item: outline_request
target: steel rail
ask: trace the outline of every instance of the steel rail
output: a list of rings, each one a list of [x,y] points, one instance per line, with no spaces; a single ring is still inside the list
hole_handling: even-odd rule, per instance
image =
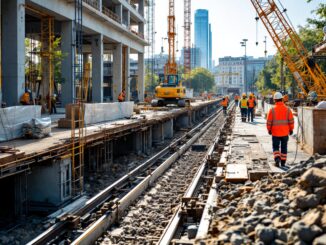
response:
[[[207,167],[207,164],[209,159],[212,155],[217,145],[220,138],[221,132],[225,127],[226,125],[227,120],[225,120],[223,124],[218,130],[217,134],[215,138],[207,151],[200,167],[197,171],[195,176],[193,179],[192,183],[191,183],[183,197],[185,198],[189,198],[193,197],[195,192],[199,185],[202,176],[204,172]],[[158,242],[159,245],[166,245],[170,244],[179,226],[182,217],[181,216],[181,203],[176,210],[173,216],[165,229]],[[230,108],[230,112],[234,107],[234,103],[232,103]]]
[[[133,202],[154,182],[182,155],[189,149],[194,142],[200,138],[215,121],[220,117],[223,112],[220,108],[216,113],[209,117],[210,121],[204,123],[205,126],[199,124],[194,132],[198,131],[197,133],[184,144],[172,155],[167,159],[160,165],[151,173],[146,177],[133,189],[117,203],[115,209],[111,210],[105,214],[98,220],[84,231],[76,240],[71,243],[73,245],[85,245],[92,244],[102,235],[104,231],[108,229],[111,225],[115,223],[119,216],[123,214],[124,212],[130,205]]]
[[[216,112],[211,115],[202,122],[181,137],[174,141],[168,146],[140,165],[127,174],[122,177],[99,193],[92,198],[87,201],[83,207],[77,210],[70,214],[65,214],[66,217],[70,216],[81,217],[93,211],[98,208],[106,202],[111,197],[113,192],[118,188],[126,183],[128,183],[131,179],[136,177],[143,173],[157,162],[157,161],[171,152],[171,150],[175,150],[177,146],[181,145],[186,140],[194,134],[203,130],[203,125],[205,129],[208,123],[221,114],[222,110],[220,107]],[[46,244],[61,235],[65,233],[69,228],[70,220],[66,218],[61,218],[60,221],[49,228],[44,232],[28,243],[26,245],[41,245]],[[100,219],[93,224],[99,223],[101,219]],[[112,217],[115,221],[115,217],[113,214]],[[155,171],[152,174],[154,177]],[[184,147],[182,146],[178,151]],[[163,162],[161,165],[165,164]],[[64,217],[62,214],[61,217]]]

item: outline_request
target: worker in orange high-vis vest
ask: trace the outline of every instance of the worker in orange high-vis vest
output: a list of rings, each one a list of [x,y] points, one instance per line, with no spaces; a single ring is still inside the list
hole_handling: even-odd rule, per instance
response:
[[[247,100],[248,110],[248,123],[249,121],[253,122],[254,116],[254,110],[256,106],[256,102],[252,95],[250,95],[248,101]]]
[[[121,102],[125,101],[125,96],[126,96],[124,88],[121,93],[120,93],[118,97],[118,101]]]
[[[227,101],[226,97],[224,97],[220,103],[220,104],[223,108],[223,111],[224,115],[227,115],[228,99]]]
[[[286,162],[287,158],[287,147],[289,136],[293,134],[294,124],[294,120],[292,112],[290,108],[286,106],[283,102],[283,98],[282,93],[276,92],[273,97],[275,104],[275,106],[269,111],[267,119],[267,129],[270,135],[272,135],[273,153],[276,166],[279,167],[279,165],[284,166]],[[280,150],[281,147],[281,152]]]

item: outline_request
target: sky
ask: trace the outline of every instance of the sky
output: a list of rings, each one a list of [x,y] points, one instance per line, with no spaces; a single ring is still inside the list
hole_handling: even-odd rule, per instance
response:
[[[268,55],[272,55],[276,53],[276,48],[261,22],[259,21],[258,30],[258,39],[259,45],[256,47],[256,23],[255,19],[256,15],[255,10],[250,0],[192,0],[192,44],[194,41],[194,14],[196,9],[209,9],[209,20],[212,25],[213,41],[213,59],[217,62],[219,57],[230,56],[244,56],[244,47],[241,48],[240,41],[245,38],[249,40],[247,44],[247,56],[263,57],[265,48],[263,41],[265,36],[267,36],[267,47]],[[306,19],[315,15],[311,12],[321,3],[325,0],[314,0],[310,3],[307,3],[306,0],[281,0],[283,6],[287,9],[287,13],[293,25],[296,29],[300,25],[305,25]],[[156,53],[159,53],[162,45],[162,37],[167,37],[167,26],[168,0],[156,0],[155,22],[156,39]],[[183,45],[183,0],[175,0],[176,25],[178,34],[177,38],[179,42],[178,48],[181,49]],[[167,52],[167,41],[164,41],[164,51]],[[275,0],[277,4],[280,0]],[[177,55],[180,56],[180,50]]]

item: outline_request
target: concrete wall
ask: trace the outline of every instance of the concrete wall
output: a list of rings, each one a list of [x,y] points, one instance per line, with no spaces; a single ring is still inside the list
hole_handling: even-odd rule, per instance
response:
[[[308,153],[313,154],[317,153],[322,154],[326,154],[326,109],[316,109],[312,107],[299,107],[298,110],[299,138],[305,149]]]

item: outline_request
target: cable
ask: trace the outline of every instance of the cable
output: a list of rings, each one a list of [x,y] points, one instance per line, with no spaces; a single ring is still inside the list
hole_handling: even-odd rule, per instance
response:
[[[257,12],[256,14],[256,18],[255,16],[256,24],[256,45],[257,47],[259,43],[258,40],[258,27],[259,21],[258,23],[259,19]]]
[[[283,11],[283,12],[285,15],[287,19],[287,20],[289,23],[292,29],[295,30],[293,23],[292,23],[290,18],[289,17],[287,13],[287,8],[285,8],[281,1],[282,0],[277,0]]]

